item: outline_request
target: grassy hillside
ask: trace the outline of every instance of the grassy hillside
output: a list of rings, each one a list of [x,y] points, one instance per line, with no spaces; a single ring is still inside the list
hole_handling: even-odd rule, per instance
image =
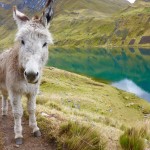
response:
[[[122,150],[119,142],[120,136],[122,137],[124,132],[125,133],[131,130],[136,131],[136,139],[139,138],[137,134],[138,133],[142,134],[142,139],[144,142],[145,148],[149,149],[150,129],[149,115],[150,113],[150,104],[132,94],[127,93],[110,86],[106,84],[94,81],[89,78],[72,73],[63,71],[52,67],[48,67],[44,69],[44,75],[41,82],[41,86],[39,94],[37,98],[37,116],[38,124],[41,129],[43,137],[48,142],[54,145],[55,148],[59,150],[65,149],[66,150]],[[23,101],[24,111],[24,115],[27,119],[28,117],[25,97]],[[2,149],[3,141],[0,134],[0,148]]]
[[[65,13],[63,12],[67,12],[69,13],[75,10],[75,11],[80,10],[87,10],[89,13],[90,16],[91,11],[99,12],[109,16],[125,7],[128,6],[129,3],[127,1],[121,0],[81,0],[83,1],[79,0],[74,1],[70,0],[57,0],[56,3],[56,11],[57,13],[55,14],[62,14],[62,12]]]
[[[72,2],[72,0],[65,0],[61,1],[56,1],[55,16],[52,22],[50,29],[54,37],[56,47],[96,47],[94,46],[100,47],[129,46],[150,47],[150,31],[149,27],[150,17],[150,12],[149,10],[150,6],[150,2],[143,0],[139,0],[133,5],[129,5],[129,3],[123,0],[119,0],[114,1],[110,0],[109,1],[95,0],[85,0],[79,1],[79,0]],[[1,17],[0,25],[1,23],[0,30],[0,48],[5,48],[10,46],[13,42],[16,26],[12,18],[12,14],[11,10],[5,11],[0,7],[0,19]]]
[[[44,71],[44,76],[41,83],[41,87],[39,96],[37,98],[37,113],[38,123],[41,128],[45,138],[50,142],[55,143],[57,148],[62,150],[62,146],[72,150],[94,150],[103,149],[107,150],[109,149],[113,150],[120,149],[119,138],[124,132],[127,128],[136,126],[137,128],[144,127],[150,123],[147,121],[150,110],[150,104],[132,94],[130,94],[114,88],[109,85],[91,80],[90,78],[85,77],[75,74],[53,68],[45,68]],[[26,111],[24,116],[28,116]],[[25,109],[27,107],[24,105]]]
[[[143,140],[145,149],[149,149],[150,133],[150,123],[149,119],[150,109],[150,104],[132,94],[127,93],[122,91],[103,83],[97,82],[86,77],[54,68],[50,67],[44,68],[44,75],[41,82],[40,92],[37,98],[37,114],[36,114],[39,127],[41,128],[42,134],[46,141],[52,144],[56,149],[61,150],[111,150],[122,150],[119,142],[120,136],[123,137],[126,132],[132,133],[132,129],[136,134],[136,139],[139,139],[138,135],[142,134],[141,140]],[[28,118],[26,103],[26,99],[24,97],[23,102],[24,110],[24,116]],[[0,148],[3,149],[3,141],[0,133]],[[128,137],[132,138],[132,134]],[[130,148],[125,150],[131,150]]]
[[[73,46],[79,45],[80,46],[84,45],[88,45],[88,39],[92,38],[95,42],[93,45],[94,47],[96,42],[97,37],[98,39],[97,35],[94,35],[94,38],[86,34],[92,34],[96,32],[97,32],[97,24],[101,26],[102,19],[110,17],[113,14],[124,8],[128,6],[129,2],[122,0],[112,0],[107,1],[97,0],[81,0],[83,1],[77,0],[76,1],[70,0],[58,0],[56,2],[55,15],[54,19],[52,23],[52,27],[51,29],[56,41],[56,46],[62,46],[66,45]],[[4,11],[1,7],[0,9],[0,25],[1,23],[0,30],[0,48],[6,48],[13,44],[14,35],[16,27],[12,17],[12,10],[6,10]],[[89,28],[91,28],[91,31],[89,31]],[[105,24],[103,25],[107,24],[107,20]]]
[[[92,16],[88,15],[81,15],[85,13],[85,10],[74,10],[73,13],[68,14],[63,14],[59,15],[53,20],[52,27],[52,31],[56,40],[56,45],[62,46],[89,46],[87,47],[94,46],[141,46],[149,46],[150,44],[149,38],[150,32],[149,26],[150,18],[150,12],[149,10],[150,2],[146,2],[140,1],[135,4],[130,6],[129,6],[125,9],[124,9],[117,14],[113,16],[109,17],[105,15],[105,17],[101,12],[101,16],[98,12],[92,11]]]
[[[149,52],[148,49],[142,48],[138,49],[128,48],[130,49],[116,48],[110,49],[108,50],[104,48],[81,49],[75,48],[77,49],[70,49],[72,48],[66,49],[58,48],[56,49],[50,50],[50,57],[48,62],[48,66],[52,66],[57,67],[61,69],[73,72],[91,77],[95,79],[105,79],[108,83],[108,81],[113,82],[119,81],[126,78],[131,80],[144,90],[148,92],[150,92],[150,86],[149,88],[150,80],[149,82],[150,73],[148,68],[150,68],[150,62],[149,60],[150,54],[149,54],[145,52]],[[146,83],[148,84],[143,84]]]

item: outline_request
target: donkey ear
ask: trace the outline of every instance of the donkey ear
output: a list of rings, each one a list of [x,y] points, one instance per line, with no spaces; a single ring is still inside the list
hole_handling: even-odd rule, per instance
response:
[[[29,21],[29,18],[24,14],[17,10],[17,9],[14,5],[13,10],[13,17],[16,22],[19,28],[20,27],[26,22]]]
[[[54,0],[48,0],[45,8],[42,16],[40,19],[41,22],[45,27],[49,27],[50,23],[51,19],[52,21],[53,15],[53,6]]]

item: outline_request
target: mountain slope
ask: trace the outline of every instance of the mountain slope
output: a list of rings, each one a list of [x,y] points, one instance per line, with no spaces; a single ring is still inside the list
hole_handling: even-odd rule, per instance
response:
[[[57,16],[54,20],[52,25],[52,29],[56,40],[56,45],[59,46],[84,46],[88,47],[91,46],[141,46],[139,47],[148,46],[150,45],[150,28],[149,30],[150,24],[150,13],[149,9],[150,5],[150,2],[145,0],[140,0],[142,1],[137,1],[134,5],[130,5],[128,6],[117,14],[112,16],[108,16],[107,13],[103,13],[103,11],[100,12],[96,11],[92,11],[91,15],[84,15],[88,13],[86,13],[82,10],[76,10],[72,11],[75,13],[67,14],[62,14]]]
[[[75,10],[86,9],[99,12],[105,13],[110,15],[111,14],[116,12],[121,9],[126,7],[129,3],[127,1],[121,0],[75,0],[77,1],[69,0],[57,0],[56,3],[57,3],[56,7],[58,12],[61,13],[65,11],[71,11]]]
[[[40,127],[47,137],[49,142],[56,142],[61,150],[66,146],[70,150],[121,150],[119,143],[119,136],[129,127],[143,125],[144,127],[146,118],[148,123],[149,116],[145,114],[150,112],[150,105],[148,102],[144,101],[132,94],[121,91],[109,85],[94,81],[86,77],[85,77],[54,68],[45,68],[44,71],[44,76],[42,79],[40,94],[37,98],[37,113],[38,123]],[[96,143],[99,143],[94,140],[97,136],[103,141],[104,140],[105,144],[105,148],[99,148],[95,148]],[[71,128],[71,135],[70,132],[70,127],[73,123],[82,125],[82,128],[78,127]],[[95,134],[95,132],[95,130],[97,134],[93,136],[88,132],[90,131]],[[64,123],[66,124],[68,121],[70,125],[65,128]],[[85,130],[87,125],[90,127],[88,130],[89,131]],[[102,146],[100,142],[99,144],[100,147]],[[83,130],[84,134],[81,134]],[[92,128],[94,131],[91,131]],[[26,115],[26,108],[25,113]]]
[[[56,4],[55,13],[56,14],[52,23],[52,32],[55,38],[56,44],[58,46],[64,46],[64,41],[72,41],[66,44],[70,45],[71,42],[73,46],[78,45],[78,41],[76,41],[76,39],[87,42],[87,35],[84,35],[88,29],[89,24],[91,24],[91,32],[94,25],[92,25],[92,18],[99,20],[97,24],[101,24],[101,19],[110,17],[113,14],[128,6],[129,2],[122,0],[75,0],[77,1],[71,0],[56,0]],[[16,27],[16,26],[12,18],[12,13],[11,9],[12,5],[17,4],[18,7],[28,12],[28,10],[32,11],[31,9],[33,5],[33,9],[40,8],[35,6],[42,6],[40,7],[41,9],[44,5],[45,0],[43,0],[39,1],[39,4],[35,5],[35,0],[31,1],[27,0],[17,1],[12,0],[6,3],[4,0],[0,2],[0,25],[1,23],[0,32],[0,38],[1,36],[0,43],[0,48],[6,48],[13,43],[14,35]],[[4,7],[2,9],[2,6],[6,6]],[[78,29],[77,31],[75,30]]]
[[[76,47],[84,47],[99,46],[97,47],[106,46],[137,46],[141,47],[150,45],[150,10],[150,2],[146,0],[137,0],[135,4],[129,5],[128,1],[122,0],[75,0],[77,1],[69,0],[56,0],[55,12],[55,16],[52,22],[50,31],[51,30],[54,37],[55,42],[55,46],[59,46]],[[0,38],[0,48],[5,48],[10,46],[13,42],[16,26],[12,18],[12,10],[8,9],[4,11],[4,9],[0,7]],[[24,0],[20,1],[15,1],[19,7],[23,9],[27,12],[31,11],[32,6],[36,6],[32,1],[26,0],[24,7],[22,7]],[[43,7],[45,0],[41,0],[37,6]],[[14,5],[14,1],[13,0],[6,4]],[[36,10],[36,7],[33,8]]]
[[[148,2],[150,2],[149,0],[136,0],[135,2],[136,6],[138,4],[148,4]]]
[[[150,7],[150,1],[144,0],[139,0],[132,6],[130,6],[126,9],[118,16],[116,18],[119,23],[118,22],[118,27],[116,31],[116,34],[118,31],[119,37],[121,32],[126,31],[127,31],[126,35],[125,37],[122,32],[122,36],[122,41],[120,41],[120,44],[130,45],[130,46],[134,45],[143,46],[149,46],[150,44]],[[120,34],[119,32],[120,31]]]

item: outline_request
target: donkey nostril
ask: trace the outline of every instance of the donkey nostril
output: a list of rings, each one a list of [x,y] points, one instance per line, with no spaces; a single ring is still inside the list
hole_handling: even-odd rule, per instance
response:
[[[33,81],[38,77],[39,73],[38,72],[34,73],[36,72],[26,72],[25,70],[24,74],[27,80],[31,82]]]

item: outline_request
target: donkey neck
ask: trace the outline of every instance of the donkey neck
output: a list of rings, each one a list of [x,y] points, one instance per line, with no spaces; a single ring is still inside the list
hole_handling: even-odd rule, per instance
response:
[[[14,69],[15,73],[16,71],[19,76],[20,77],[22,78],[24,73],[24,69],[19,62],[19,54],[20,46],[17,42],[12,49],[10,51],[11,62],[10,62],[12,66],[12,69]]]

